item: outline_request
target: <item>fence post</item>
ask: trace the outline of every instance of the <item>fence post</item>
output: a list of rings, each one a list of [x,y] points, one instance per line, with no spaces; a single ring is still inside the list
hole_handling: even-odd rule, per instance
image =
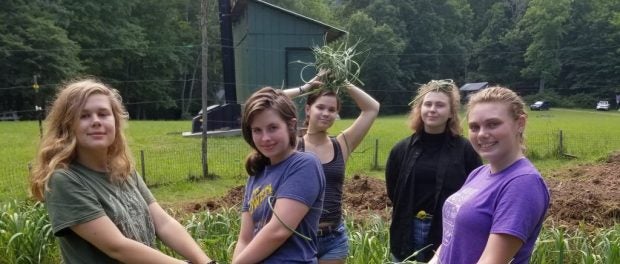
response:
[[[559,130],[559,144],[558,149],[559,151],[558,156],[561,157],[562,157],[564,153],[563,146],[563,131],[561,130]]]
[[[374,160],[374,168],[372,169],[378,169],[378,153],[379,139],[377,138],[375,139],[375,143]]]
[[[145,183],[146,185],[146,178],[145,167],[144,150],[140,150],[141,167],[141,169],[143,180]]]

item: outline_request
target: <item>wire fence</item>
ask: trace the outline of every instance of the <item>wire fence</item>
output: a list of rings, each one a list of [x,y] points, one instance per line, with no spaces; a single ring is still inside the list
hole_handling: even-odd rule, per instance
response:
[[[202,180],[203,176],[201,148],[200,140],[189,143],[143,147],[139,146],[129,146],[133,150],[137,170],[144,178],[148,185],[152,187],[183,181]],[[612,151],[620,149],[620,138],[617,133],[610,132],[606,133],[599,131],[593,132],[567,133],[560,130],[548,132],[538,132],[526,134],[527,155],[532,161],[542,160],[572,158],[582,160],[590,160],[603,157]],[[240,136],[208,140],[207,153],[208,177],[225,178],[234,178],[242,182],[247,175],[244,167],[246,155],[250,152],[250,148]],[[372,171],[382,171],[392,146],[403,138],[377,138],[367,137],[352,154],[347,164],[347,175],[366,174]],[[29,168],[29,164],[18,164],[18,166],[0,166],[0,173],[4,178],[0,184],[0,201],[10,199],[27,197],[27,180]],[[16,164],[9,160],[7,164]]]

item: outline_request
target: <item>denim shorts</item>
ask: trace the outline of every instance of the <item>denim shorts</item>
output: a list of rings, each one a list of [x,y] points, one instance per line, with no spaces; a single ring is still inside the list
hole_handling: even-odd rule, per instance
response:
[[[347,258],[349,249],[348,240],[345,224],[342,221],[333,231],[329,233],[322,236],[318,236],[318,258],[321,260],[343,260]]]

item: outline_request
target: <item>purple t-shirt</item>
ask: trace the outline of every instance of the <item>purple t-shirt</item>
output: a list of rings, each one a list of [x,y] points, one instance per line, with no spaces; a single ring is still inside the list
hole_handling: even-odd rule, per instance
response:
[[[523,241],[523,245],[518,251],[511,263],[515,264],[528,263],[532,253],[534,245],[540,231],[550,201],[548,189],[540,174],[528,159],[522,158],[500,172],[491,173],[489,164],[482,166],[471,172],[463,187],[447,199],[443,208],[443,232],[442,243],[439,257],[440,263],[459,264],[457,263],[469,264],[476,263],[482,255],[490,234],[506,234],[514,236]]]
[[[292,199],[304,204],[310,208],[298,226],[296,231],[311,239],[307,240],[294,233],[273,253],[261,263],[317,263],[317,233],[319,220],[322,210],[325,186],[325,177],[319,160],[314,154],[299,152],[295,152],[286,159],[274,165],[267,165],[264,170],[249,178],[246,186],[242,210],[251,214],[254,225],[254,236],[270,221],[273,214],[268,202],[269,200],[275,208],[276,199],[283,198]]]

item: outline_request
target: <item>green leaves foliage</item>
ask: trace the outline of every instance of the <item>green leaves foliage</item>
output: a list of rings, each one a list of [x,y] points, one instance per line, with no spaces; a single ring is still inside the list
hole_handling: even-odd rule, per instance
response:
[[[381,113],[402,113],[408,110],[406,104],[418,86],[432,79],[453,79],[460,85],[469,82],[486,82],[508,86],[523,94],[537,93],[541,82],[561,96],[582,93],[613,101],[613,96],[620,91],[620,48],[620,0],[558,1],[534,0],[267,0],[271,4],[276,5],[349,32],[349,40],[361,40],[357,48],[368,53],[355,60],[363,63],[359,78],[365,85],[364,89],[382,102]],[[200,1],[184,0],[112,0],[108,1],[80,0],[44,1],[5,0],[0,12],[0,111],[17,110],[24,119],[35,118],[34,106],[49,103],[59,81],[82,75],[95,75],[119,89],[128,105],[130,117],[140,119],[172,119],[191,116],[200,106],[201,58]],[[218,1],[207,0],[209,7],[207,17],[208,75],[210,95],[222,87]],[[344,115],[355,114],[356,109],[344,102]],[[41,88],[38,94],[31,88],[35,74]],[[243,47],[235,52],[246,52],[258,47]]]

